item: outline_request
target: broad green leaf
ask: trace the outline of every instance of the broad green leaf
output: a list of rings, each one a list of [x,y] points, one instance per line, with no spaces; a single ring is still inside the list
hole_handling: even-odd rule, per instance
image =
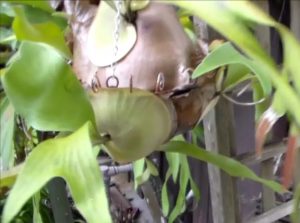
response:
[[[166,174],[164,182],[162,186],[161,197],[162,211],[164,216],[167,216],[169,212],[169,200],[168,196],[167,183],[172,173],[172,171],[171,167],[169,167]]]
[[[0,109],[0,161],[0,171],[6,170],[12,167],[13,166],[14,158],[14,143],[13,139],[14,134],[15,120],[14,116],[15,116],[13,107],[12,106],[9,102],[6,96],[1,100]]]
[[[160,150],[168,152],[173,152],[183,154],[212,164],[218,167],[230,175],[234,177],[239,177],[252,180],[261,183],[278,192],[283,192],[283,187],[279,184],[273,181],[263,179],[257,176],[254,172],[244,165],[237,161],[231,158],[221,155],[210,152],[200,148],[194,145],[179,141],[172,141],[160,147]]]
[[[96,15],[89,30],[87,44],[87,50],[89,58],[94,65],[99,66],[107,66],[117,61],[126,56],[129,51],[133,48],[137,39],[137,34],[135,28],[132,24],[128,23],[122,18],[120,23],[119,32],[118,51],[116,55],[114,51],[115,47],[114,32],[116,24],[115,23],[116,12],[110,7],[107,1],[103,1],[98,8],[98,10]]]
[[[64,138],[51,139],[43,142],[36,147],[30,154],[25,162],[24,167],[18,177],[17,180],[10,193],[3,211],[3,223],[9,223],[30,197],[31,197],[38,191],[53,177],[61,177],[65,179],[69,187],[76,206],[88,223],[99,223],[99,221],[106,223],[111,222],[106,195],[105,185],[93,152],[93,147],[91,143],[91,134],[96,134],[92,130],[91,124],[87,123],[74,133]]]
[[[27,5],[31,6],[35,8],[41,9],[48,12],[54,12],[54,9],[50,6],[49,1],[45,0],[4,0],[5,2],[13,4],[18,4]]]
[[[8,27],[11,26],[12,22],[13,22],[13,18],[10,17],[5,14],[2,14],[0,11],[0,26],[4,26]],[[1,7],[0,9],[1,11]]]
[[[65,41],[63,24],[62,26],[61,22],[61,18],[53,17],[48,13],[39,9],[33,8],[29,6],[23,5],[25,6],[15,6],[14,8],[16,16],[13,23],[13,29],[16,35],[18,40],[26,40],[45,43],[50,45],[57,49],[64,57],[68,58],[72,57],[70,51]]]
[[[224,81],[224,90],[227,91],[232,89],[238,84],[246,80],[251,79],[255,79],[255,74],[253,75],[251,75],[251,71],[247,66],[240,64],[232,64],[228,66],[227,75]]]
[[[234,48],[232,44],[227,42],[218,47],[210,53],[204,59],[200,65],[194,70],[193,77],[195,78],[200,76],[219,67],[224,66],[229,64],[234,65],[239,64],[243,65],[242,67],[234,67],[230,70],[232,75],[234,75],[229,78],[233,78],[227,82],[229,86],[237,82],[236,78],[242,78],[240,74],[244,75],[248,74],[248,70],[243,67],[245,66],[255,74],[259,80],[264,90],[265,94],[270,94],[271,90],[271,83],[268,74],[264,73],[264,70],[261,69],[259,64],[252,60],[247,58],[241,54]],[[235,70],[240,69],[242,70]]]
[[[11,61],[11,63],[2,77],[4,89],[10,101],[13,105],[17,113],[23,115],[29,125],[39,130],[50,131],[72,131],[77,129],[87,121],[90,120],[94,121],[94,116],[92,108],[82,87],[69,66],[61,56],[51,47],[45,44],[28,42],[24,41],[21,45],[18,52]]]

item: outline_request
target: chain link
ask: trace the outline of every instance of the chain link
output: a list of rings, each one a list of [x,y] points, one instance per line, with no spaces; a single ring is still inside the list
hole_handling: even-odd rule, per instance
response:
[[[115,19],[115,27],[113,35],[114,41],[113,55],[113,59],[111,65],[110,65],[112,73],[113,74],[109,77],[107,79],[106,83],[107,87],[118,87],[119,83],[119,81],[115,74],[116,74],[116,63],[114,62],[116,59],[118,51],[118,45],[120,32],[121,18],[121,14],[122,0],[115,0],[117,13]],[[114,81],[114,83],[109,83],[110,81]]]

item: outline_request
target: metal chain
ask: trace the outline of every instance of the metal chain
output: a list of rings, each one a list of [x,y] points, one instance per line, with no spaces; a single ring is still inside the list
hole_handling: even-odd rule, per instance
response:
[[[119,83],[119,81],[115,74],[116,74],[116,63],[114,62],[116,59],[118,51],[118,44],[120,32],[121,18],[121,14],[122,0],[115,0],[116,4],[116,8],[117,12],[115,19],[115,29],[113,35],[114,41],[113,58],[112,62],[110,66],[112,71],[112,75],[111,76],[107,78],[106,85],[108,87],[118,87]],[[114,81],[114,83],[109,83],[110,81]]]

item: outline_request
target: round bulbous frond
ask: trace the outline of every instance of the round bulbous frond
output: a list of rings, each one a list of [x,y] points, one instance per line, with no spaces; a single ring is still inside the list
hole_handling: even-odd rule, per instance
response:
[[[134,161],[146,156],[153,152],[160,145],[168,140],[174,128],[174,113],[172,108],[160,98],[153,94],[147,91],[136,89],[120,88],[110,88],[108,89],[100,89],[97,93],[91,92],[89,93],[96,119],[97,129],[100,135],[108,135],[110,140],[104,144],[107,152],[114,160],[121,163]]]

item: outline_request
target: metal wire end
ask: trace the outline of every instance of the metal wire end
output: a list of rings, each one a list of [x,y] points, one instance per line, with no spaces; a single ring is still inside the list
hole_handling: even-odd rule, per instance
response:
[[[92,82],[91,87],[94,93],[97,93],[101,87],[101,85],[96,75],[95,75],[93,79],[92,78]]]
[[[164,91],[163,90],[165,86],[165,78],[163,73],[161,72],[160,72],[157,77],[156,85],[155,90],[156,94],[158,92]]]
[[[129,86],[130,88],[130,93],[132,93],[133,89],[133,78],[131,74],[130,76]]]

